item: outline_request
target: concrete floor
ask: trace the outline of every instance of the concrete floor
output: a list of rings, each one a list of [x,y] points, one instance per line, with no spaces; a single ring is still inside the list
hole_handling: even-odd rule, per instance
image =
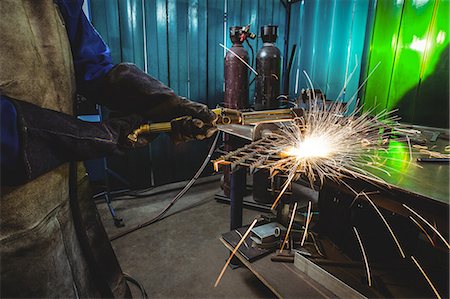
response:
[[[229,205],[218,203],[214,200],[214,194],[219,191],[219,181],[193,186],[190,190],[168,213],[173,215],[157,223],[139,230],[112,242],[114,248],[123,270],[142,283],[150,298],[271,298],[275,296],[246,268],[241,268],[234,270],[228,268],[219,286],[214,289],[214,283],[228,256],[228,252],[219,240],[220,235],[229,230]],[[144,198],[116,200],[113,204],[120,216],[124,219],[126,227],[118,229],[114,226],[105,203],[99,203],[98,208],[107,231],[110,236],[151,218],[175,196],[178,190]],[[244,224],[252,221],[260,212],[244,210]],[[134,297],[140,298],[140,294],[136,287],[131,286]]]

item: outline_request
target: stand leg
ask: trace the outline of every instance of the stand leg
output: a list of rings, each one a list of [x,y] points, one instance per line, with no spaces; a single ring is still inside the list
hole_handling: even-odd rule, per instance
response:
[[[243,201],[244,196],[246,188],[246,168],[237,168],[231,173],[230,184],[230,230],[234,230],[242,227]],[[235,257],[231,260],[230,267],[234,268],[238,267],[240,264],[239,260]]]

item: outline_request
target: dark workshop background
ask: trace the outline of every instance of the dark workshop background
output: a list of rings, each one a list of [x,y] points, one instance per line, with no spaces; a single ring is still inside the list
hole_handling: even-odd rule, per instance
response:
[[[329,99],[338,99],[347,102],[352,98],[360,97],[365,110],[372,109],[376,112],[386,109],[400,108],[398,113],[405,122],[448,128],[449,94],[449,36],[449,0],[308,0],[300,1],[258,0],[91,0],[86,3],[91,20],[110,48],[114,62],[133,62],[150,74],[170,86],[178,94],[206,104],[212,108],[223,101],[223,68],[224,50],[219,43],[232,47],[228,37],[228,26],[251,24],[251,30],[258,33],[261,25],[270,24],[279,25],[277,45],[285,59],[290,56],[294,44],[296,49],[289,77],[289,95],[296,98],[307,85],[303,71],[307,72],[316,88],[322,89]],[[109,160],[112,168],[131,182],[133,188],[141,188],[189,179],[195,172],[205,157],[211,141],[193,142],[176,146],[172,145],[168,136],[161,135],[147,148],[133,152],[124,157]],[[93,178],[102,179],[103,173],[101,167],[95,166]],[[261,39],[250,40],[256,54],[262,43]],[[372,75],[360,90],[359,87],[373,71]],[[253,102],[253,84],[248,97]],[[353,110],[357,101],[353,100],[350,106]],[[288,54],[284,48],[288,42]]]

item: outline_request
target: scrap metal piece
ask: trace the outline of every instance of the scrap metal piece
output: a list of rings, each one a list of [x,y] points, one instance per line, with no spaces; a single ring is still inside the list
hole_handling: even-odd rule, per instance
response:
[[[277,232],[278,232],[278,236],[280,235],[280,231],[281,231],[285,230],[284,226],[276,222],[272,222],[272,223],[265,224],[254,228],[252,230],[252,235],[251,239],[258,245],[269,242],[274,242],[274,241],[277,236]]]

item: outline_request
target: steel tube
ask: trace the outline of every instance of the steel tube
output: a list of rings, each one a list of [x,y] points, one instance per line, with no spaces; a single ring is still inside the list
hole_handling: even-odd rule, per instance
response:
[[[238,228],[242,227],[243,198],[245,193],[246,185],[246,168],[238,167],[231,173],[230,194],[230,202],[231,200],[230,209],[230,230],[234,230]]]

